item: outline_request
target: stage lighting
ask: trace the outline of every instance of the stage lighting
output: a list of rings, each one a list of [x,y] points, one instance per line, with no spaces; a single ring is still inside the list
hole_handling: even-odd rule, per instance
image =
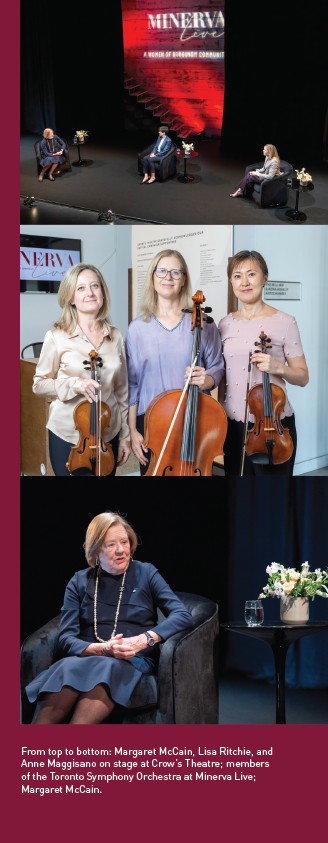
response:
[[[32,196],[28,196],[30,197],[26,197],[23,203],[26,206],[30,206],[30,207],[34,206],[34,197]]]
[[[110,224],[114,224],[114,219],[111,211],[107,211],[109,212],[102,212],[98,214],[97,220],[100,221],[107,221],[109,225]]]

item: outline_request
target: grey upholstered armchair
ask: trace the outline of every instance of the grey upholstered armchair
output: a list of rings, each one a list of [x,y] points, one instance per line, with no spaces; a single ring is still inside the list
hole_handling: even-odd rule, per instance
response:
[[[264,179],[259,183],[255,182],[250,187],[252,198],[263,208],[271,206],[283,206],[287,204],[288,198],[288,193],[287,180],[291,175],[293,171],[292,165],[286,162],[281,160],[280,165],[280,171],[282,175],[276,176],[272,179]],[[247,166],[245,170],[245,176],[252,170],[263,168],[263,160],[261,162]]]
[[[203,597],[186,593],[176,593],[192,615],[195,625],[193,629],[177,633],[160,646],[160,654],[158,675],[142,675],[131,697],[129,708],[115,707],[114,712],[120,719],[114,721],[126,724],[218,724],[218,634],[219,628],[217,604]],[[22,723],[31,723],[35,706],[27,701],[25,688],[33,678],[63,656],[58,650],[58,640],[60,615],[27,638],[22,646],[21,657]],[[105,722],[113,722],[113,714]]]
[[[177,148],[176,144],[171,141],[171,146],[167,152],[162,156],[160,161],[155,163],[155,168],[156,180],[162,182],[167,179],[174,176],[176,171],[176,158],[174,154]],[[141,175],[143,172],[142,158],[149,154],[150,154],[154,146],[154,142],[138,154],[138,170]]]

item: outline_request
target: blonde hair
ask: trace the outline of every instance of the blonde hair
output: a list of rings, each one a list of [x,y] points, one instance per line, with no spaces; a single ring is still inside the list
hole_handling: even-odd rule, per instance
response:
[[[153,277],[154,272],[161,258],[166,257],[176,257],[180,262],[185,275],[185,281],[179,295],[181,308],[186,308],[191,306],[191,302],[192,292],[190,274],[185,260],[181,253],[175,250],[166,249],[158,253],[151,262],[148,268],[140,305],[140,314],[144,322],[149,322],[152,316],[156,312],[158,296],[154,288]]]
[[[134,530],[123,517],[116,513],[112,512],[106,512],[98,515],[91,521],[87,529],[85,542],[84,544],[85,554],[87,562],[90,567],[95,567],[98,560],[98,555],[104,542],[108,530],[115,525],[120,525],[125,529],[129,539],[131,555],[132,557],[138,544],[138,539]]]
[[[101,273],[95,266],[83,263],[79,263],[71,267],[65,274],[61,282],[58,292],[58,302],[62,310],[61,318],[54,323],[54,327],[63,330],[69,334],[73,333],[77,325],[77,315],[76,308],[71,302],[76,288],[76,284],[79,274],[86,269],[94,272],[97,277],[102,289],[103,297],[103,302],[97,315],[95,322],[100,323],[110,332],[110,326],[111,322],[109,313],[111,303],[110,294],[105,281]]]
[[[50,128],[45,128],[43,134],[44,137],[47,138],[49,137],[51,133],[54,133],[54,130]]]
[[[275,146],[271,144],[265,144],[265,146],[268,151],[268,159],[270,160],[274,158],[278,160],[278,165],[280,168],[280,158],[278,154],[278,152]]]

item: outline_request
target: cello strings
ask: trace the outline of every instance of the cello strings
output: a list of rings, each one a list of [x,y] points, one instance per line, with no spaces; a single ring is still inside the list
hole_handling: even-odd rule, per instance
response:
[[[99,376],[98,405],[98,474],[100,477],[100,453],[101,449],[100,448],[101,426],[101,379]]]
[[[175,412],[168,432],[156,465],[152,476],[156,476],[158,469],[168,442],[170,436],[176,419],[182,403],[185,394],[188,388],[191,377],[196,364],[197,356],[196,356],[191,367],[185,386],[183,390]]]
[[[96,477],[97,475],[98,460],[99,448],[99,407],[97,402],[94,402],[95,404],[96,430],[96,449],[95,472]],[[94,375],[95,383],[97,383],[98,382],[97,377],[97,365],[95,361],[95,370]],[[97,393],[95,389],[95,398]]]

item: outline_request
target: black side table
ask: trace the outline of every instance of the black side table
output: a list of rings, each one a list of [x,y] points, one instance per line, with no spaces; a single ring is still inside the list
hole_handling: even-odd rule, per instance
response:
[[[287,651],[290,645],[301,637],[307,636],[321,631],[328,630],[328,622],[317,622],[300,625],[285,625],[281,623],[271,624],[264,624],[258,627],[252,626],[247,626],[246,623],[221,623],[221,627],[231,631],[261,639],[270,646],[273,652],[275,662],[276,682],[276,724],[286,724],[285,707],[285,666]]]
[[[81,158],[80,151],[81,142],[73,139],[68,141],[69,145],[71,145],[78,148],[78,160],[72,162],[72,166],[74,166],[78,167],[87,165],[89,163],[93,163]],[[88,141],[86,138],[82,144],[83,147]]]
[[[195,151],[191,151],[187,156],[184,150],[177,150],[173,153],[177,159],[184,159],[184,171],[183,175],[178,176],[177,179],[180,183],[188,183],[193,181],[194,177],[187,175],[186,168],[187,160],[194,157],[198,157],[198,153]]]
[[[313,190],[314,186],[312,182],[308,182],[305,186],[297,178],[292,178],[290,187],[296,191],[296,201],[294,210],[289,210],[285,212],[285,216],[288,221],[297,222],[304,222],[307,218],[306,213],[298,211],[298,207],[300,192],[305,192]]]

